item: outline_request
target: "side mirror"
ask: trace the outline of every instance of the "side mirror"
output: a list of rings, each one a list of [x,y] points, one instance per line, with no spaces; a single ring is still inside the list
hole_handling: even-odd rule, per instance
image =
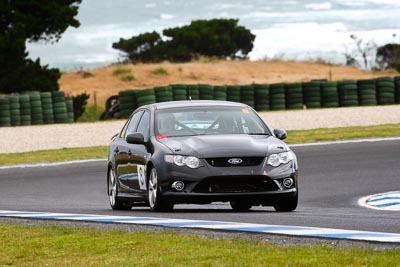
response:
[[[276,129],[273,131],[275,135],[278,139],[283,140],[287,138],[287,134],[285,130],[281,129]]]
[[[143,134],[139,133],[135,132],[137,133],[131,133],[126,136],[126,142],[130,144],[144,144],[144,138]]]

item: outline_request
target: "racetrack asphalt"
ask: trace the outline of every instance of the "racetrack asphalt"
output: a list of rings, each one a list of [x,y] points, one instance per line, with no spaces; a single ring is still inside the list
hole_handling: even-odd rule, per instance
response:
[[[400,176],[398,171],[400,146],[399,140],[387,141],[354,143],[314,146],[306,146],[292,147],[299,159],[300,179],[300,200],[298,209],[294,212],[286,213],[277,213],[270,207],[257,207],[248,212],[238,213],[231,210],[229,204],[219,203],[208,205],[177,205],[172,213],[151,213],[147,207],[134,207],[132,211],[112,211],[109,207],[106,191],[106,162],[91,162],[49,167],[0,169],[0,210],[39,211],[134,216],[208,220],[268,224],[306,226],[382,232],[400,233],[400,212],[367,209],[358,205],[357,200],[364,196],[384,192],[399,190],[399,182]]]

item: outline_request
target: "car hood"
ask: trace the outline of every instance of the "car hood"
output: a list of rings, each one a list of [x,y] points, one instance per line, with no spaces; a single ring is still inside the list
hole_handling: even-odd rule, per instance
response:
[[[271,136],[261,136],[241,134],[237,135],[230,134],[228,135],[208,135],[198,136],[176,137],[172,137],[159,140],[162,143],[168,147],[174,154],[191,155],[201,158],[214,157],[233,157],[237,156],[244,157],[255,157],[260,156],[264,157],[270,154],[283,152],[289,150],[288,146],[283,142],[275,137]]]

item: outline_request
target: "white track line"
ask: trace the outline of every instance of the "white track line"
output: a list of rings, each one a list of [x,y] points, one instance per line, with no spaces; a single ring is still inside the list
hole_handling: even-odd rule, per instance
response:
[[[394,211],[400,211],[400,191],[393,191],[391,192],[381,193],[363,197],[358,200],[358,204],[363,207],[364,207],[377,210]]]
[[[241,232],[264,233],[309,237],[339,239],[344,239],[368,241],[396,243],[400,244],[400,234],[394,233],[390,233],[363,231],[358,231],[339,229],[335,229],[312,227],[276,225],[230,222],[180,219],[175,219],[148,217],[116,216],[85,214],[52,213],[42,212],[34,212],[16,211],[0,210],[0,217],[26,218],[48,220],[60,220],[77,221],[107,223],[118,223],[168,227],[179,228],[192,228],[201,229],[220,230]]]

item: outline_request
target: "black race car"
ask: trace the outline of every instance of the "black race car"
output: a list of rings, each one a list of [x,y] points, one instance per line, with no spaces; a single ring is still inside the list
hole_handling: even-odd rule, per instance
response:
[[[141,107],[134,111],[120,132],[113,137],[109,147],[107,181],[109,201],[112,209],[130,209],[135,205],[148,205],[152,211],[173,210],[174,204],[185,203],[207,204],[218,201],[229,202],[234,211],[245,211],[254,206],[273,206],[276,211],[294,211],[298,203],[298,172],[296,156],[282,140],[286,138],[286,131],[278,129],[271,130],[251,107],[244,104],[221,101],[177,101],[153,104]]]

